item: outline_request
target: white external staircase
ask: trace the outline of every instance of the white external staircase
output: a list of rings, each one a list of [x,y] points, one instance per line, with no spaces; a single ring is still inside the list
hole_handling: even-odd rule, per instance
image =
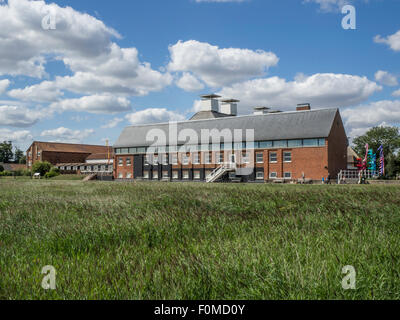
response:
[[[226,173],[229,172],[236,171],[237,167],[235,163],[225,163],[223,164],[217,168],[206,177],[206,181],[207,183],[211,183],[215,182],[220,178]]]

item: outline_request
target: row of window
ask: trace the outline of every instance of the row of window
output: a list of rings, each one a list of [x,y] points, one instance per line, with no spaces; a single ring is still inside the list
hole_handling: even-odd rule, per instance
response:
[[[113,171],[113,167],[110,165],[95,165],[93,166],[61,166],[58,168],[62,171],[75,171],[79,170],[82,172],[111,172]]]
[[[132,174],[130,173],[122,174],[124,173],[119,173],[118,178],[121,179],[132,179]],[[265,176],[263,171],[256,171],[256,180],[264,180]],[[200,171],[196,170],[193,173],[193,180],[201,180],[201,175]],[[189,170],[182,170],[182,180],[189,180]],[[158,171],[152,171],[152,180],[159,180],[159,175]],[[179,175],[178,171],[172,171],[172,180],[179,180]],[[169,179],[170,177],[168,171],[162,171],[162,179]],[[270,172],[269,179],[277,179],[278,177],[277,172]],[[291,172],[284,172],[283,179],[291,179],[292,175]],[[150,179],[150,175],[149,171],[145,171],[143,178],[146,179]],[[204,173],[207,177],[213,171],[208,170]]]
[[[171,164],[176,165],[178,164],[178,154],[163,154],[161,155],[146,155],[144,161],[144,165],[159,165],[157,164],[168,165],[169,163],[169,159],[171,156]],[[190,156],[186,154],[182,154],[182,159],[181,161],[183,165],[189,165],[191,156],[192,158],[192,164],[200,164],[200,153],[195,153]],[[278,152],[269,152],[269,159],[270,163],[278,163]],[[287,163],[292,162],[292,152],[288,151],[283,153],[283,161]],[[242,156],[241,163],[246,164],[250,163],[250,153],[243,153]],[[223,153],[217,153],[216,158],[216,163],[219,164],[224,163],[225,158]],[[212,154],[206,153],[204,156],[204,164],[212,164]],[[256,163],[264,163],[264,153],[256,153]],[[125,158],[125,166],[132,166],[131,158]],[[124,163],[124,158],[120,157],[118,160],[118,165],[123,167]],[[230,162],[236,162],[235,155],[231,155]]]
[[[248,143],[245,142],[241,143],[230,143],[192,145],[169,146],[159,147],[152,147],[152,153],[181,152],[210,151],[230,150],[251,149],[285,148],[306,147],[321,147],[326,145],[326,141],[323,137],[318,139],[301,139],[287,140],[265,141],[260,141]],[[135,147],[133,148],[115,148],[115,154],[146,154],[150,147]]]

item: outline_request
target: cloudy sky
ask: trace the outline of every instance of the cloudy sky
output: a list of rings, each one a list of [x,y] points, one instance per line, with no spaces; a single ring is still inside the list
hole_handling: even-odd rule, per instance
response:
[[[26,0],[0,0],[0,140],[11,140],[25,150],[33,140],[103,144],[107,138],[112,145],[125,125],[187,119],[197,108],[199,94],[214,92],[228,98],[241,99],[239,113],[248,114],[254,106],[262,105],[285,111],[294,110],[297,103],[311,102],[313,108],[340,107],[349,137],[354,137],[377,125],[400,125],[400,0],[172,0],[98,1],[88,0],[30,1]],[[345,30],[342,26],[342,6],[352,4],[356,10],[356,30]]]

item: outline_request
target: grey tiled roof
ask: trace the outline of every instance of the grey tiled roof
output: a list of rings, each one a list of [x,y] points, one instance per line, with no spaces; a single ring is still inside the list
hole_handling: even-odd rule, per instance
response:
[[[190,120],[177,123],[178,133],[185,129],[193,129],[201,138],[201,129],[208,129],[210,130],[215,129],[219,130],[228,129],[232,130],[237,129],[241,129],[245,132],[246,129],[254,129],[254,141],[309,138],[325,138],[329,136],[336,114],[339,110],[336,107],[331,109],[322,109],[307,111],[286,112],[262,115],[253,115],[202,120]],[[153,141],[146,141],[147,134],[153,129],[160,129],[165,132],[168,144],[169,128],[169,123],[159,123],[146,125],[130,126],[125,128],[114,145],[114,148],[150,146]],[[183,144],[187,140],[181,140],[177,144]],[[202,143],[208,143],[208,141],[202,141]]]

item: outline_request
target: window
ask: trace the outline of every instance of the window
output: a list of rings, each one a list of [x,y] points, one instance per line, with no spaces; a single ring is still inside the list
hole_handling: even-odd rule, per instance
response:
[[[164,154],[160,157],[162,157],[162,164],[164,165],[168,165],[168,155],[166,154]]]
[[[270,179],[276,179],[277,177],[277,172],[270,172],[270,176],[269,174]]]
[[[37,155],[38,158],[40,158],[41,154],[41,152],[38,152]]]
[[[62,166],[61,165],[60,170],[64,170],[65,168],[66,167]]]
[[[159,160],[158,155],[154,155],[153,158],[153,165],[158,165],[159,164]]]
[[[137,152],[137,148],[129,148],[129,154],[135,154]]]
[[[214,171],[210,170],[206,170],[205,172],[205,176],[207,177]]]
[[[132,178],[132,174],[131,173],[127,173],[126,176],[127,179],[131,179]]]
[[[105,165],[102,165],[101,168],[102,173],[103,172],[106,171]]]
[[[128,154],[129,149],[127,148],[122,148],[121,151],[122,154]]]
[[[126,158],[126,166],[131,166],[131,158]]]
[[[290,152],[284,152],[283,154],[284,162],[291,162],[292,160],[292,153]]]
[[[277,140],[279,141],[274,141],[273,143],[273,147],[276,148],[283,148],[287,147],[287,140]]]
[[[153,172],[153,180],[158,180],[158,172],[159,171],[155,170]]]
[[[123,166],[123,158],[119,158],[118,161],[119,166]]]
[[[303,142],[303,146],[309,147],[312,146],[318,146],[318,139],[304,139]]]
[[[243,153],[242,156],[242,163],[247,164],[251,163],[250,162],[250,154],[248,153]]]
[[[256,179],[259,180],[264,180],[264,172],[262,171],[257,171],[256,174]]]
[[[118,177],[119,179],[123,179],[123,174],[121,173],[119,173]]]
[[[259,163],[263,163],[264,161],[264,157],[263,153],[257,153],[256,156],[256,162]]]
[[[172,157],[171,161],[173,165],[177,165],[178,163],[178,159],[177,154],[172,154],[171,157]]]
[[[173,171],[172,174],[172,178],[175,180],[177,180],[179,177],[178,171]]]
[[[189,178],[189,171],[186,170],[182,172],[183,179],[184,179],[188,180]]]
[[[200,171],[196,170],[197,171],[194,171],[193,175],[195,180],[200,180]]]
[[[169,178],[169,175],[168,170],[167,172],[166,170],[162,172],[162,177],[165,178]]]
[[[272,152],[271,154],[270,152],[270,163],[277,163],[278,159],[277,158],[277,154],[276,152]]]
[[[193,164],[200,164],[200,160],[199,155],[198,153],[194,153],[193,156]]]
[[[273,144],[272,145],[272,141],[263,141],[259,142],[259,147],[260,149],[271,148]]]
[[[73,169],[75,171],[79,168],[76,166],[74,166]]]
[[[205,164],[211,164],[211,153],[208,152],[204,154],[205,160]]]
[[[145,179],[149,179],[149,171],[144,171],[143,179],[144,178]]]
[[[184,165],[188,165],[189,163],[189,156],[188,156],[185,154],[183,154],[182,157],[182,164]]]
[[[220,152],[218,153],[217,154],[217,164],[220,164],[224,162],[224,154]]]
[[[145,155],[144,162],[144,164],[145,166],[150,165],[151,161],[151,155]]]
[[[146,153],[146,148],[142,147],[138,148],[137,149],[137,153],[142,153],[140,154]]]
[[[288,143],[288,147],[301,147],[303,145],[303,141],[301,140],[289,140]]]
[[[84,171],[85,169],[85,167],[84,166],[80,166],[80,171]]]
[[[318,139],[318,142],[319,146],[325,146],[326,144],[326,143],[325,139]]]
[[[292,175],[291,176],[291,172],[285,172],[284,174],[284,178],[287,179],[291,179]]]

